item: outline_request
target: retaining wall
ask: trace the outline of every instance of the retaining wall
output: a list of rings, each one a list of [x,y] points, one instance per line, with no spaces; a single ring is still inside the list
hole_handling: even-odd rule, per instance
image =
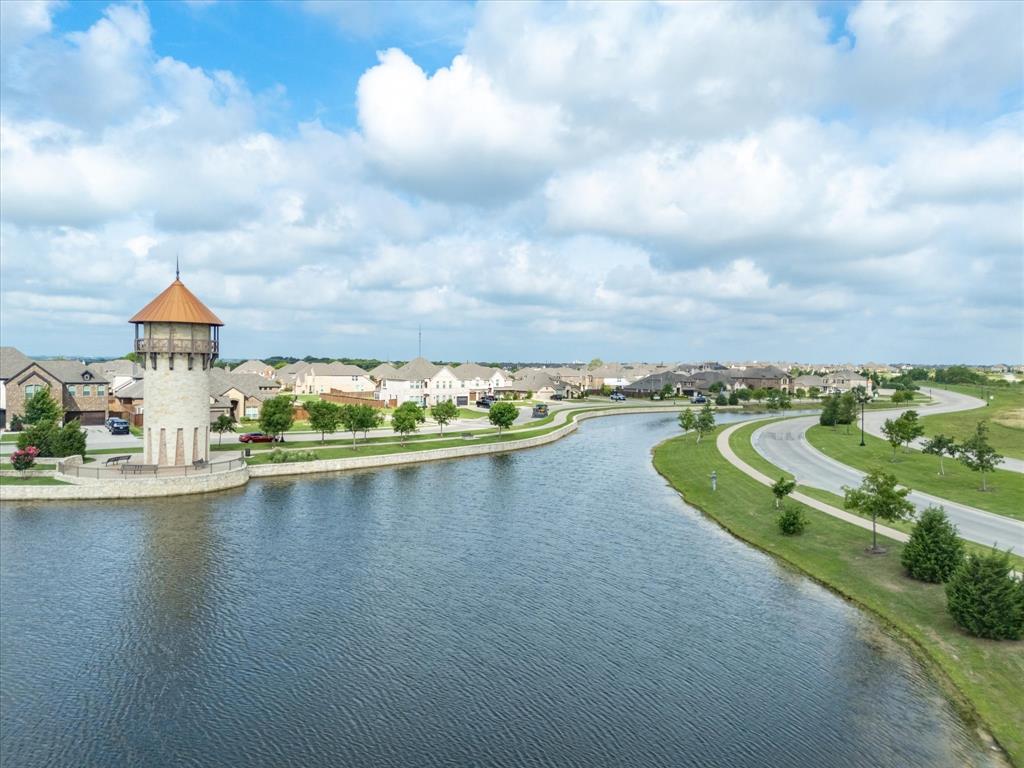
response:
[[[248,466],[233,470],[214,474],[164,478],[143,478],[73,485],[0,485],[0,501],[28,501],[147,498],[186,495],[219,491],[246,485],[249,478]]]

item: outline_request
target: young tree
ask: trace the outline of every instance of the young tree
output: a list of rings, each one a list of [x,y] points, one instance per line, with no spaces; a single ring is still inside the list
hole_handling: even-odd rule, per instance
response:
[[[218,434],[218,444],[222,444],[223,433],[228,432],[235,432],[234,424],[231,418],[226,414],[221,414],[211,425],[211,431]]]
[[[662,387],[659,393],[660,398],[664,400],[669,398],[674,395],[674,390],[673,385],[669,383],[665,383]]]
[[[792,493],[796,486],[795,480],[787,480],[784,476],[780,476],[779,480],[774,483],[771,488],[773,494],[775,498],[775,508],[779,509],[786,496]]]
[[[750,397],[754,400],[759,403],[764,400],[767,395],[767,391],[763,388],[754,388],[750,393]]]
[[[798,399],[803,399],[807,397],[807,393],[805,389],[801,387],[795,389],[794,395]]]
[[[901,562],[911,576],[918,580],[934,583],[946,582],[963,562],[964,554],[964,546],[957,534],[957,527],[950,522],[942,508],[931,506],[922,512],[901,555]]]
[[[728,397],[728,404],[734,406],[740,404],[740,399],[736,392],[731,392]]]
[[[419,405],[413,402],[406,402],[397,408],[392,415],[392,422],[393,430],[401,435],[401,443],[404,447],[407,436],[418,430],[418,424],[425,422],[425,412]]]
[[[936,455],[939,459],[939,470],[938,474],[944,476],[944,471],[943,458],[946,456],[954,457],[957,453],[959,449],[953,438],[941,434],[937,434],[927,441],[923,447],[923,452],[930,455]]]
[[[86,452],[86,431],[82,429],[78,420],[72,420],[57,430],[54,451],[51,455],[57,457],[64,457],[78,455],[84,459]]]
[[[708,391],[711,393],[717,394],[724,391],[726,387],[725,386],[724,382],[717,381],[708,386]]]
[[[364,404],[354,405],[355,413],[355,419],[358,430],[363,432],[364,440],[367,439],[368,431],[377,427],[383,423],[383,416],[378,410],[372,406]],[[426,416],[424,411],[421,423],[425,420]]]
[[[816,386],[811,386],[808,390],[808,397],[812,399],[816,399],[820,396],[821,392],[820,388]]]
[[[989,554],[981,555],[969,554],[963,565],[955,571],[946,587],[948,611],[955,621],[970,634],[993,640],[1017,640],[1024,636],[1024,582],[1015,579],[1011,573],[1011,565],[1007,553],[994,550]]]
[[[264,401],[261,408],[259,422],[261,430],[267,434],[274,436],[281,435],[292,427],[294,421],[293,398],[287,395],[279,395]]]
[[[696,418],[694,427],[697,434],[697,441],[698,445],[703,436],[714,430],[715,426],[715,415],[709,404],[705,404],[698,414]]]
[[[696,416],[690,408],[684,408],[680,413],[678,417],[678,422],[685,435],[696,427]]]
[[[899,429],[906,450],[908,451],[911,443],[924,435],[924,426],[920,423],[918,413],[913,410],[908,410],[901,414],[898,420],[901,422]]]
[[[734,391],[738,399],[745,402],[751,400],[751,390],[747,388],[742,388]]]
[[[498,427],[499,436],[503,429],[511,427],[518,415],[518,410],[513,404],[504,402],[496,402],[491,405],[488,414],[488,418],[491,424]]]
[[[380,428],[386,423],[386,417],[382,410],[374,408],[371,408],[372,412],[372,419],[367,419],[364,423],[364,441],[367,437],[368,429]]]
[[[858,403],[854,394],[848,391],[840,395],[838,401],[837,422],[846,425],[846,434],[849,434],[850,424],[856,421]]]
[[[979,421],[976,427],[975,433],[961,444],[958,453],[958,459],[970,469],[980,473],[982,482],[981,491],[987,491],[987,486],[985,473],[994,471],[998,464],[1003,463],[1003,457],[989,444],[987,436],[988,429],[986,421]]]
[[[443,430],[446,425],[450,423],[458,417],[459,411],[458,407],[452,401],[444,401],[430,408],[430,415],[440,427],[440,434],[443,435]]]
[[[49,388],[44,388],[37,391],[25,401],[24,412],[22,419],[23,424],[30,425],[48,421],[56,423],[60,422],[63,415],[61,405],[51,396]]]
[[[858,489],[844,487],[844,507],[856,510],[864,514],[870,514],[872,519],[872,545],[869,551],[882,554],[885,550],[877,545],[877,530],[876,525],[878,517],[890,522],[904,519],[913,514],[914,508],[912,503],[907,500],[910,488],[897,488],[897,478],[876,468],[867,474]]]
[[[898,419],[886,419],[881,428],[881,432],[892,448],[892,452],[891,462],[896,462],[896,450],[903,442],[903,436],[902,425]]]
[[[767,391],[766,396],[766,408],[771,412],[777,411],[779,408],[779,390],[772,389]]]
[[[779,514],[777,520],[777,524],[780,530],[783,535],[798,535],[802,533],[806,527],[807,523],[806,518],[801,509],[796,506],[789,506],[783,508]]]
[[[715,402],[716,406],[724,406],[729,403],[728,399],[724,393],[720,392],[715,396]]]
[[[309,415],[309,424],[312,429],[321,433],[321,442],[324,443],[326,433],[336,431],[343,420],[343,407],[335,403],[320,399],[306,402],[306,409]]]

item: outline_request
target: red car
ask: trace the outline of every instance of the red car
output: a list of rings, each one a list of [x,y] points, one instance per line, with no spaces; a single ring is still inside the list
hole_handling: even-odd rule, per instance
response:
[[[241,434],[238,441],[245,443],[259,443],[279,441],[279,437],[259,432]]]

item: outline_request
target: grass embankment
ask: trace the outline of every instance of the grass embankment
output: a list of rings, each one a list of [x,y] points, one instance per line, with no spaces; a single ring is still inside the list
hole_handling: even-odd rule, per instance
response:
[[[460,407],[458,411],[458,418],[463,419],[482,419],[487,417],[487,411],[483,411]]]
[[[922,388],[940,388],[985,399],[992,397],[987,406],[968,411],[928,416],[921,415],[927,435],[944,434],[961,441],[972,435],[979,420],[987,420],[989,428],[989,441],[998,452],[1009,457],[1024,459],[1024,385],[996,386],[940,385],[927,382],[918,382]]]
[[[879,468],[896,476],[900,483],[916,490],[1024,521],[1024,474],[998,469],[993,473],[986,473],[987,491],[981,491],[981,476],[957,461],[946,457],[943,461],[945,475],[938,475],[939,464],[938,457],[925,454],[915,449],[898,448],[892,462],[893,452],[888,442],[870,435],[865,436],[866,446],[860,447],[860,434],[852,429],[848,435],[842,427],[836,428],[813,426],[807,433],[808,442],[823,453],[843,463],[863,471]]]
[[[51,477],[23,477],[0,476],[0,485],[26,485],[30,486],[51,485],[66,485],[67,483]]]
[[[751,439],[753,432],[762,426],[778,419],[753,422],[739,428],[730,437],[729,444],[738,457],[754,468],[773,479],[783,476],[792,481],[793,475],[767,461],[752,446]],[[799,484],[795,490],[822,502],[844,509],[844,500],[842,496],[815,487]],[[914,523],[909,521],[884,522],[884,525],[909,534],[913,531]],[[962,540],[967,551],[982,554],[990,552],[991,548],[974,542]],[[1024,572],[1024,552],[1011,553],[1011,560],[1016,569]],[[850,513],[860,516],[869,521],[870,516],[855,510],[844,510]],[[857,436],[859,442],[859,432]]]
[[[692,435],[667,440],[653,450],[654,467],[693,505],[699,508],[736,536],[789,563],[875,613],[902,632],[926,658],[944,672],[963,711],[977,715],[1018,766],[1024,766],[1024,642],[995,642],[972,638],[959,630],[947,613],[943,586],[916,582],[905,575],[900,563],[901,543],[883,539],[889,553],[882,557],[869,555],[864,549],[870,544],[870,533],[796,502],[786,502],[801,507],[810,524],[803,535],[789,538],[778,533],[771,491],[731,466],[714,446],[715,435],[707,436],[698,447]],[[718,473],[718,492],[711,492],[708,477],[713,469]]]

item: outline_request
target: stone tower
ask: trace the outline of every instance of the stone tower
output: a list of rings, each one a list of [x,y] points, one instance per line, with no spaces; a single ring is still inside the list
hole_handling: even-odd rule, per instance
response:
[[[176,275],[174,282],[129,320],[135,325],[135,350],[144,369],[144,463],[165,466],[186,466],[209,457],[210,398],[209,369],[219,353],[219,329],[224,323],[189,291]]]

